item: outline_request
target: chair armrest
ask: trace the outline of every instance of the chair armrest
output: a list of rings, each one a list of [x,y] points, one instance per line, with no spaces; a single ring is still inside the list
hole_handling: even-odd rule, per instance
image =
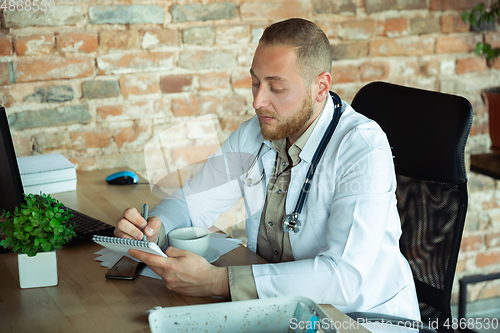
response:
[[[390,332],[392,324],[399,327],[397,328],[406,328],[410,331],[414,332],[418,329],[418,333],[438,333],[433,329],[426,324],[421,321],[409,319],[403,317],[393,316],[385,314],[365,312],[354,312],[346,314],[354,320],[361,324],[376,323],[380,323],[377,325],[381,328],[383,328],[385,324],[387,327],[387,332]],[[369,327],[366,328],[370,329]]]

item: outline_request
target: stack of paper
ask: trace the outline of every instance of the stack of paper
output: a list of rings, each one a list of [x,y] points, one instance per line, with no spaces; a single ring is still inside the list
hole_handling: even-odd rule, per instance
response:
[[[63,192],[76,190],[77,180],[75,166],[66,157],[61,154],[49,154],[47,155],[38,155],[22,157],[17,158],[19,170],[25,194],[33,193],[34,194],[40,194],[40,192],[47,194]]]

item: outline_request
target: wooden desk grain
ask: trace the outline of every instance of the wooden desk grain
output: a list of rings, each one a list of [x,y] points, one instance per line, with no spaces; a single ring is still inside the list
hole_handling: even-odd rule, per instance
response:
[[[92,242],[65,247],[57,252],[58,268],[58,285],[53,287],[26,289],[20,289],[16,253],[0,254],[0,332],[87,332],[91,333],[108,332],[150,332],[146,311],[156,306],[166,307],[223,302],[229,300],[215,297],[192,297],[179,295],[168,290],[161,280],[141,276],[133,281],[109,280],[104,277],[108,269],[99,264],[94,253],[103,247]],[[133,206],[140,208],[145,200],[152,206],[161,200],[151,195],[148,185],[115,186],[108,185],[104,180],[107,175],[118,170],[78,172],[77,191],[56,194],[52,195],[69,207],[113,225],[124,209]],[[241,246],[222,257],[213,264],[220,266],[265,263],[265,261],[245,247]],[[330,305],[324,305],[325,312],[335,321],[343,322],[352,320]],[[339,329],[339,332],[369,332],[362,327],[354,330]]]

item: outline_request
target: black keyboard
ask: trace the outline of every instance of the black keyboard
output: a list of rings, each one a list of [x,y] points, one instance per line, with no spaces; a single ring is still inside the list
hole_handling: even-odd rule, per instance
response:
[[[66,244],[72,245],[91,241],[93,235],[113,236],[114,226],[103,222],[99,220],[84,214],[67,207],[62,208],[70,212],[74,216],[69,219],[68,223],[74,223],[74,229],[77,236],[73,238]]]
[[[72,245],[91,241],[93,235],[113,236],[113,232],[115,227],[109,224],[103,222],[99,220],[64,206],[63,209],[68,211],[74,216],[69,219],[68,223],[74,223],[74,229],[77,237],[72,238],[66,245]],[[5,249],[0,245],[0,253],[11,252],[11,249]]]

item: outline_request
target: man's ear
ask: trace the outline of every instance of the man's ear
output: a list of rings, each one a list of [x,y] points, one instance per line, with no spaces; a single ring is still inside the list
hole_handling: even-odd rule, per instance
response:
[[[317,76],[314,82],[316,86],[317,90],[316,96],[316,101],[319,103],[323,102],[328,95],[329,93],[332,78],[331,74],[327,72],[323,72]]]

